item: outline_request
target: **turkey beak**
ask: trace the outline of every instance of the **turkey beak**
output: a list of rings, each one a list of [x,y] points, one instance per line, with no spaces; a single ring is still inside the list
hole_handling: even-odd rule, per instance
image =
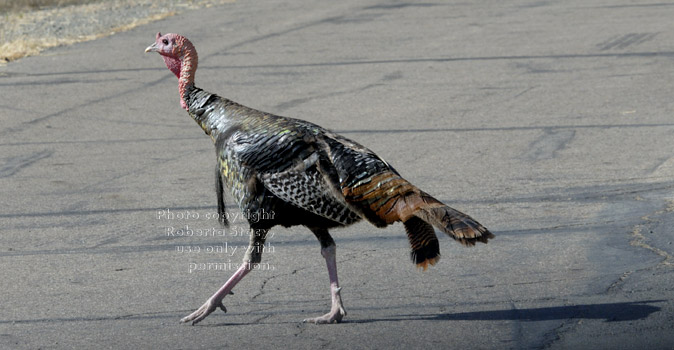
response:
[[[157,44],[156,42],[146,48],[145,51],[145,53],[152,52],[159,52],[159,47],[158,49]]]

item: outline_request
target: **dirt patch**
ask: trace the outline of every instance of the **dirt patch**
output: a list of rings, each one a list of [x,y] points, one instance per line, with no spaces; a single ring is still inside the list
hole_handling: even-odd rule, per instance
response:
[[[188,10],[233,2],[235,0],[152,0],[110,0],[104,1],[89,2],[48,8],[12,10],[0,13],[0,64],[38,53],[47,48],[84,41],[91,40],[123,31],[177,14]]]

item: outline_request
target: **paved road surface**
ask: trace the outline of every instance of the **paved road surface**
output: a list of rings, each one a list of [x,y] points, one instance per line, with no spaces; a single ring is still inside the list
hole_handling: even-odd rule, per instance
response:
[[[56,49],[0,68],[0,272],[0,349],[141,348],[185,349],[258,348],[272,344],[286,348],[388,348],[521,349],[630,348],[670,349],[674,348],[674,117],[674,4],[629,0],[564,1],[398,2],[377,0],[309,1],[244,1],[191,12],[96,41]],[[275,229],[260,269],[249,275],[225,301],[230,313],[217,312],[194,328],[177,321],[200,305],[229,276],[244,253],[246,226],[238,216],[231,230],[222,231],[210,216],[215,210],[212,143],[179,107],[176,81],[157,56],[142,53],[157,32],[179,32],[191,38],[200,52],[198,85],[255,108],[317,122],[369,146],[418,186],[478,219],[497,234],[492,243],[468,250],[443,236],[441,263],[423,274],[410,263],[405,235],[401,224],[381,230],[364,223],[334,232],[347,317],[342,325],[320,326],[299,323],[303,319],[329,310],[328,279],[317,241],[307,229]]]

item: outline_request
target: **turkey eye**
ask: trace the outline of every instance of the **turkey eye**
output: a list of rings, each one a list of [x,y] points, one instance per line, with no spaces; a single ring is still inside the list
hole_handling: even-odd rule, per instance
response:
[[[163,39],[163,41],[162,41],[164,45],[168,45],[168,40],[167,39]]]

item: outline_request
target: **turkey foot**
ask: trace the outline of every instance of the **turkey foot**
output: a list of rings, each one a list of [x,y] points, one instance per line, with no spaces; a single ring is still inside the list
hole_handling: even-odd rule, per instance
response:
[[[313,318],[308,318],[303,320],[303,322],[308,323],[321,324],[340,323],[342,319],[346,314],[346,311],[342,308],[335,311],[332,311],[322,316]]]
[[[320,324],[339,323],[346,314],[346,312],[343,306],[340,293],[341,288],[337,287],[332,287],[332,304],[331,311],[323,316],[312,318],[308,318],[303,320],[303,322],[308,323]]]
[[[221,309],[225,312],[227,312],[225,307],[222,302],[225,296],[229,294],[233,294],[232,290],[237,283],[248,273],[252,270],[252,264],[248,263],[243,263],[239,268],[221,288],[214,294],[196,311],[180,320],[183,323],[192,321],[192,325],[194,325],[205,318],[219,307]]]
[[[222,299],[217,301],[210,299],[205,303],[197,310],[191,314],[185,317],[180,320],[183,324],[187,322],[192,321],[192,326],[199,322],[205,318],[214,311],[218,307],[226,313],[227,311],[223,303],[222,304]]]

